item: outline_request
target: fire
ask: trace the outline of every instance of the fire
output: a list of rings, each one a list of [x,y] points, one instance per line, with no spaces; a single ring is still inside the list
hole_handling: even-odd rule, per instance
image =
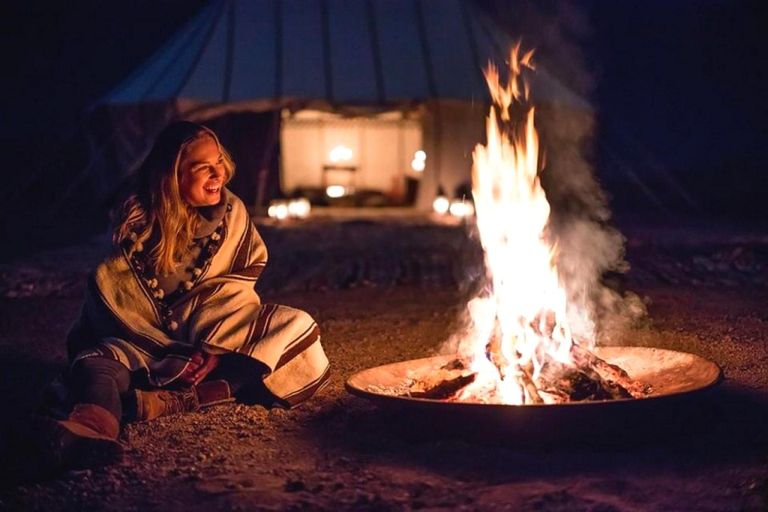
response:
[[[549,241],[548,231],[550,207],[538,176],[540,168],[540,144],[534,121],[535,109],[528,104],[528,87],[521,74],[524,67],[533,69],[530,51],[519,59],[519,43],[511,52],[509,80],[503,85],[498,71],[491,63],[485,75],[494,102],[487,119],[487,145],[478,144],[473,153],[472,184],[477,224],[484,252],[489,285],[487,290],[467,304],[473,327],[459,347],[460,357],[471,362],[471,370],[477,373],[476,381],[457,394],[457,400],[484,401],[482,396],[495,395],[494,399],[506,404],[521,404],[548,401],[546,395],[535,389],[535,383],[546,359],[569,365],[573,341],[566,318],[568,311],[566,290],[559,278],[556,263],[557,247]]]
[[[463,331],[456,355],[417,361],[404,377],[400,372],[390,385],[370,384],[368,392],[419,399],[512,405],[541,404],[645,398],[653,392],[651,386],[633,378],[623,368],[602,359],[591,350],[594,344],[594,324],[591,320],[590,304],[569,303],[567,290],[557,269],[558,251],[550,232],[550,206],[539,179],[543,159],[535,123],[535,111],[529,102],[529,89],[522,77],[523,68],[532,68],[531,51],[519,58],[519,44],[511,52],[509,80],[503,85],[497,69],[490,65],[485,75],[494,102],[487,120],[487,145],[477,145],[473,153],[472,188],[477,225],[485,255],[487,288],[467,305],[471,321],[468,331]],[[578,336],[575,340],[568,319]]]

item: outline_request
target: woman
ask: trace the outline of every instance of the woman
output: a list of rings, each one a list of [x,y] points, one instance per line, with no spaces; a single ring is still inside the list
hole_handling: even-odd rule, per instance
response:
[[[71,363],[69,391],[72,410],[66,419],[51,422],[52,456],[56,465],[75,468],[94,467],[118,461],[123,453],[117,439],[121,417],[142,420],[194,409],[233,398],[248,404],[292,407],[311,397],[327,382],[329,364],[321,346],[318,326],[307,313],[284,306],[261,303],[254,287],[267,261],[267,251],[242,202],[224,187],[234,174],[233,162],[211,129],[188,122],[175,122],[163,130],[137,174],[135,186],[114,217],[113,252],[89,277],[85,308],[66,339]]]

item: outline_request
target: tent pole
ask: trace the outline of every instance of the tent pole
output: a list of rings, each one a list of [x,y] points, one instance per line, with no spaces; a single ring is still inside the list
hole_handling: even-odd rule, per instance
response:
[[[442,188],[443,185],[441,177],[442,145],[442,119],[440,105],[440,101],[436,99],[432,100],[433,110],[433,121],[435,153],[434,158],[435,178],[439,188]]]
[[[257,178],[258,187],[256,192],[255,207],[258,212],[262,210],[264,206],[266,195],[267,180],[269,173],[269,167],[272,161],[272,157],[277,141],[277,135],[279,134],[281,122],[280,115],[280,109],[273,112],[273,120],[271,125],[267,142],[260,167],[258,171],[258,180]]]

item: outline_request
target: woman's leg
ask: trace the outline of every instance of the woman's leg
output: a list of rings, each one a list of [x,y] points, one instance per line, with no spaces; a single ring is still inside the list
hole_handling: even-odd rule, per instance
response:
[[[130,372],[124,365],[117,361],[101,357],[90,357],[77,361],[72,368],[73,398],[75,404],[94,404],[107,410],[119,421],[122,416],[122,410],[121,395],[127,392],[130,388]]]
[[[262,363],[249,357],[235,353],[221,355],[219,364],[206,379],[206,381],[225,380],[229,385],[232,396],[239,402],[251,405],[259,404],[269,407],[274,405],[276,398],[266,387],[263,382],[264,374],[268,372],[268,367]]]
[[[313,318],[304,311],[286,306],[271,304],[265,304],[257,319],[257,324],[264,324],[260,337],[249,341],[239,352],[247,354],[254,359],[270,362],[271,373],[263,377],[263,384],[278,400],[275,404],[285,407],[294,407],[311,397],[329,382],[329,363],[320,342],[320,330]]]
[[[83,469],[99,467],[117,462],[122,459],[122,448],[117,440],[122,410],[120,395],[130,388],[130,371],[119,362],[100,357],[89,357],[76,362],[72,369],[72,395],[74,407],[65,420],[44,419],[45,439],[47,454],[43,456],[43,465],[51,469],[66,467],[74,469]]]

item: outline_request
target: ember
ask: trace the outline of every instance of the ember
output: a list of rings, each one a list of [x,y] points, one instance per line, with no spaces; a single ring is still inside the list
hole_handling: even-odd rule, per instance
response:
[[[472,190],[481,242],[484,249],[488,284],[483,292],[468,304],[471,326],[459,345],[457,359],[433,375],[419,377],[407,391],[410,396],[446,399],[452,401],[522,405],[590,400],[604,400],[645,396],[650,392],[642,384],[635,382],[621,369],[602,360],[588,350],[595,345],[589,308],[569,304],[557,267],[557,248],[549,231],[550,206],[538,177],[541,166],[539,140],[534,121],[534,110],[529,101],[529,88],[523,76],[524,67],[533,71],[532,51],[520,57],[520,44],[512,49],[508,82],[503,85],[497,69],[490,63],[485,75],[494,103],[487,119],[487,145],[478,145],[473,153]],[[574,317],[590,336],[575,341],[568,322]]]
[[[638,401],[627,398],[616,400],[581,400],[580,411],[593,411],[598,417],[603,405],[633,402],[637,405],[663,402],[674,406],[676,397],[715,386],[722,379],[722,372],[716,364],[693,354],[655,348],[635,347],[596,347],[590,351],[582,350],[575,344],[574,359],[586,358],[587,373],[596,372],[605,380],[616,379],[633,395],[640,392],[651,399]],[[420,412],[426,404],[432,410],[461,411],[464,404],[475,406],[475,402],[452,399],[460,390],[475,385],[478,375],[469,370],[452,354],[389,364],[361,371],[351,376],[346,383],[347,389],[354,394],[388,406],[410,406]],[[530,409],[541,410],[540,404],[528,403],[522,406],[510,407],[500,403],[480,402],[483,409],[508,429],[508,418],[530,418]],[[571,398],[571,402],[561,402],[564,406],[578,401]],[[556,404],[543,409],[559,409]],[[542,398],[549,396],[538,389]],[[627,379],[628,373],[636,383]],[[478,409],[467,406],[468,411]],[[518,409],[523,416],[517,416]]]
[[[651,395],[652,387],[635,381],[619,366],[608,363],[578,345],[573,345],[570,354],[573,364],[565,364],[550,358],[545,361],[537,377],[533,378],[533,365],[514,367],[514,374],[506,377],[518,379],[524,389],[527,404],[550,404],[577,401],[641,398]],[[448,401],[504,404],[502,392],[494,381],[478,382],[478,374],[470,369],[471,363],[454,358],[439,369],[416,375],[395,393],[415,398],[439,399]],[[466,388],[476,383],[468,392]]]

